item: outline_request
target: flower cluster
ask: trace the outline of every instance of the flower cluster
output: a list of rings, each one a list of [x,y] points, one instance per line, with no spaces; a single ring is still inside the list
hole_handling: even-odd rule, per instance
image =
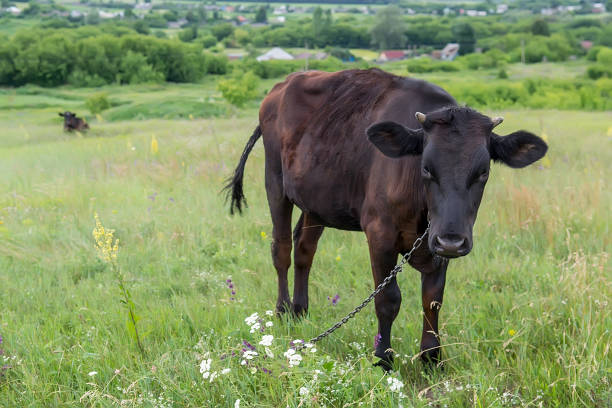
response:
[[[257,312],[256,312],[245,318],[245,322],[250,328],[250,333],[254,333],[257,331],[264,332],[264,327],[272,327],[274,322],[270,321],[264,322],[263,318],[261,318]],[[273,311],[269,310],[265,312],[267,316],[273,316]]]
[[[390,376],[387,378],[387,382],[389,386],[390,391],[395,392],[400,392],[404,385],[402,381],[394,377]]]
[[[333,297],[328,296],[327,298],[330,303],[332,306],[336,306],[340,298],[339,294],[337,294]]]
[[[242,356],[243,358],[240,364],[244,366],[248,364],[248,361],[259,355],[259,354],[256,350],[256,348],[247,341],[243,340],[243,344],[244,346],[241,351],[242,351]]]
[[[224,375],[228,374],[232,370],[229,368],[225,368],[219,372],[217,371],[212,371],[211,373],[212,359],[208,357],[208,352],[207,354],[200,364],[200,372],[205,380],[209,380],[211,384],[219,374]]]
[[[284,353],[284,355],[288,360],[289,366],[292,367],[298,366],[302,360],[302,356],[295,351],[295,349],[291,348]]]
[[[116,261],[119,247],[119,239],[115,239],[113,235],[115,230],[108,230],[103,227],[97,213],[94,214],[95,222],[95,227],[92,233],[95,240],[96,248],[100,257],[105,262],[110,263]]]
[[[227,288],[231,290],[231,295],[230,300],[234,301],[235,299],[236,292],[235,287],[233,283],[231,278],[227,278],[229,279],[226,279]]]

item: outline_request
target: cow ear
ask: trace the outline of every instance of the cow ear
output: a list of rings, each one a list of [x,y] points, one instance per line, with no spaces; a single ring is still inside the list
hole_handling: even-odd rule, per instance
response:
[[[417,155],[422,153],[423,149],[423,141],[424,133],[422,129],[415,130],[407,128],[399,123],[389,121],[376,123],[369,127],[366,131],[369,141],[375,145],[382,153],[389,157],[395,158],[407,155]]]
[[[526,131],[518,131],[505,136],[500,136],[492,133],[491,138],[490,154],[492,160],[501,162],[513,168],[521,168],[531,164],[540,159],[546,154],[548,147],[546,143],[540,138],[533,134]]]
[[[64,113],[60,113],[62,112],[58,113],[59,116],[64,117]]]

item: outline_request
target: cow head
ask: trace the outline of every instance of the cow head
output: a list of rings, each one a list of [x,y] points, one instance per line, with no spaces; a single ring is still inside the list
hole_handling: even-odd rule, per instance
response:
[[[469,253],[472,247],[472,230],[489,174],[491,160],[501,162],[513,168],[522,168],[542,158],[547,150],[547,145],[542,139],[526,131],[518,131],[502,137],[492,132],[494,127],[502,122],[502,118],[491,119],[471,109],[463,107],[449,107],[426,114],[417,112],[416,117],[422,127],[413,130],[394,122],[381,122],[368,127],[367,134],[369,139],[384,155],[395,158],[407,155],[421,155],[420,170],[425,189],[431,225],[428,241],[431,252],[449,258],[463,256]]]

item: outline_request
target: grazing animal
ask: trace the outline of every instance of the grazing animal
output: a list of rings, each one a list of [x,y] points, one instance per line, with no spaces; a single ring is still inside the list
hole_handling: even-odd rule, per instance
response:
[[[67,111],[63,113],[59,112],[59,116],[64,117],[64,131],[68,131],[70,132],[75,130],[78,131],[84,131],[89,129],[89,125],[85,121],[85,120],[76,116],[77,114]]]
[[[376,69],[330,73],[313,71],[293,74],[273,88],[261,104],[258,125],[247,144],[231,181],[226,187],[231,198],[231,212],[241,211],[244,204],[243,177],[245,162],[256,141],[262,135],[265,151],[265,184],[273,226],[272,258],[278,277],[277,312],[305,313],[308,308],[308,278],[317,243],[325,227],[366,232],[375,286],[380,284],[396,264],[399,255],[407,252],[431,222],[426,245],[421,246],[410,259],[410,265],[421,273],[422,290],[423,326],[420,349],[423,360],[434,362],[440,361],[440,345],[438,333],[438,315],[443,299],[446,272],[449,259],[467,255],[472,247],[472,230],[489,173],[491,159],[517,169],[526,166],[545,156],[548,147],[540,138],[526,131],[518,131],[505,136],[498,135],[492,131],[502,118],[491,119],[469,108],[459,106],[449,94],[439,87],[421,80],[396,76]],[[379,333],[375,353],[384,369],[391,363],[391,328],[400,308],[401,292],[394,278],[374,300]],[[292,246],[291,217],[294,205],[303,211],[293,232],[294,256],[294,283],[293,302],[289,295],[287,277]]]

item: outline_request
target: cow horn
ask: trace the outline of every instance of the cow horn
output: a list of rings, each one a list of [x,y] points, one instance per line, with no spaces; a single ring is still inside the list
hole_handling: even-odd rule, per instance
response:
[[[493,128],[494,128],[503,122],[504,118],[500,116],[501,117],[496,117],[492,119],[493,124]]]
[[[416,112],[415,115],[416,119],[422,124],[426,121],[426,115],[420,112]]]

